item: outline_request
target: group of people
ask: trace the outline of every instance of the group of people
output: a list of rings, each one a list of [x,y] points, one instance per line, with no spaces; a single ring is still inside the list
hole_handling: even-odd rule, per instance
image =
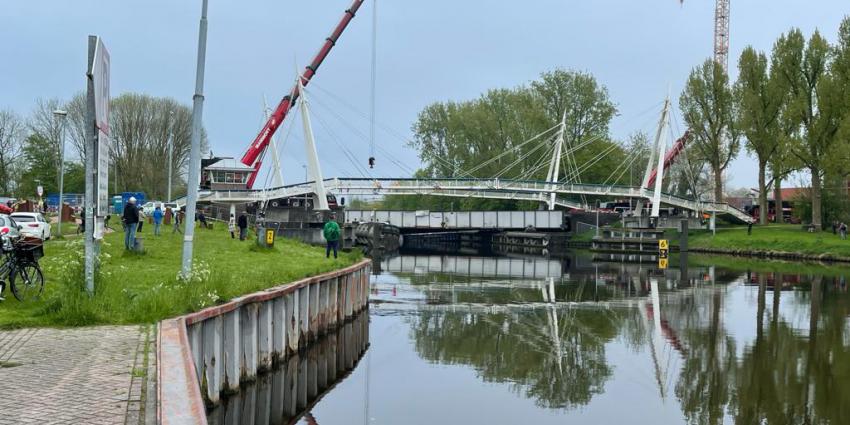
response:
[[[848,227],[846,223],[834,221],[832,224],[832,228],[833,234],[838,234],[841,240],[847,240]]]
[[[142,231],[145,216],[144,213],[138,205],[135,197],[130,197],[124,208],[121,220],[125,235],[125,250],[134,250],[136,245],[136,234]],[[171,213],[173,228],[172,233],[182,233],[180,226],[183,220],[183,211],[163,211],[161,206],[156,206],[152,214],[152,219],[154,227],[154,235],[158,236],[161,235],[161,228],[167,212]]]
[[[243,241],[247,238],[248,232],[248,220],[246,212],[243,211],[237,219],[234,214],[230,214],[228,225],[228,229],[231,235],[232,239],[235,239],[235,233],[238,226],[239,233],[239,240]]]

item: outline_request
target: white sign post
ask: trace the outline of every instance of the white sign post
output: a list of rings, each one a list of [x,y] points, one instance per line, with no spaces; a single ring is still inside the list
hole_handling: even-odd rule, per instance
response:
[[[109,105],[110,93],[110,55],[104,44],[102,39],[98,37],[92,69],[92,74],[95,102],[95,118],[97,130],[96,168],[95,189],[96,193],[95,204],[94,238],[102,239],[104,231],[104,219],[109,213],[109,194],[108,189],[109,173],[109,156],[111,145],[109,121],[110,109]]]
[[[43,186],[39,185],[37,187],[37,194],[40,199],[43,195]]]
[[[104,211],[108,211],[108,188],[106,184],[108,180],[109,128],[109,114],[110,56],[102,40],[95,36],[88,36],[87,94],[86,123],[85,196],[83,214],[88,225],[85,228],[85,280],[86,290],[90,295],[94,293],[94,277],[99,247],[99,242],[103,235],[103,225]]]

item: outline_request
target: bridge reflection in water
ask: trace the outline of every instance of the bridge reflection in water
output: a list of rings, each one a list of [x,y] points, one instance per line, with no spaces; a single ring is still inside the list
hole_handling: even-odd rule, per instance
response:
[[[309,423],[313,423],[308,415],[311,409],[327,394],[350,375],[366,352],[369,345],[369,314],[367,309],[350,322],[311,345],[307,350],[287,358],[272,371],[259,376],[255,382],[242,387],[241,391],[224,399],[219,406],[208,412],[208,423],[225,425],[250,423],[263,424],[295,424],[303,417]]]

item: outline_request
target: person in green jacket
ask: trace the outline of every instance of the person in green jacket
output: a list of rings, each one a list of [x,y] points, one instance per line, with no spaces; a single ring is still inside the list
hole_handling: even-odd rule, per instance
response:
[[[326,250],[326,258],[329,258],[331,250],[333,250],[334,258],[337,259],[339,245],[340,233],[340,227],[335,220],[336,218],[335,214],[331,214],[328,222],[324,226],[323,231],[323,235],[327,243]]]

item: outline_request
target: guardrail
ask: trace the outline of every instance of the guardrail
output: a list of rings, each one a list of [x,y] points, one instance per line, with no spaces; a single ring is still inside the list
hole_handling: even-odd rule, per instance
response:
[[[227,303],[173,319],[160,322],[157,343],[158,357],[157,366],[157,419],[160,424],[206,424],[205,406],[219,404],[221,394],[239,391],[241,383],[255,380],[258,374],[272,369],[278,362],[303,349],[324,334],[351,319],[368,306],[368,290],[371,260],[365,260],[350,267],[237,298]]]

